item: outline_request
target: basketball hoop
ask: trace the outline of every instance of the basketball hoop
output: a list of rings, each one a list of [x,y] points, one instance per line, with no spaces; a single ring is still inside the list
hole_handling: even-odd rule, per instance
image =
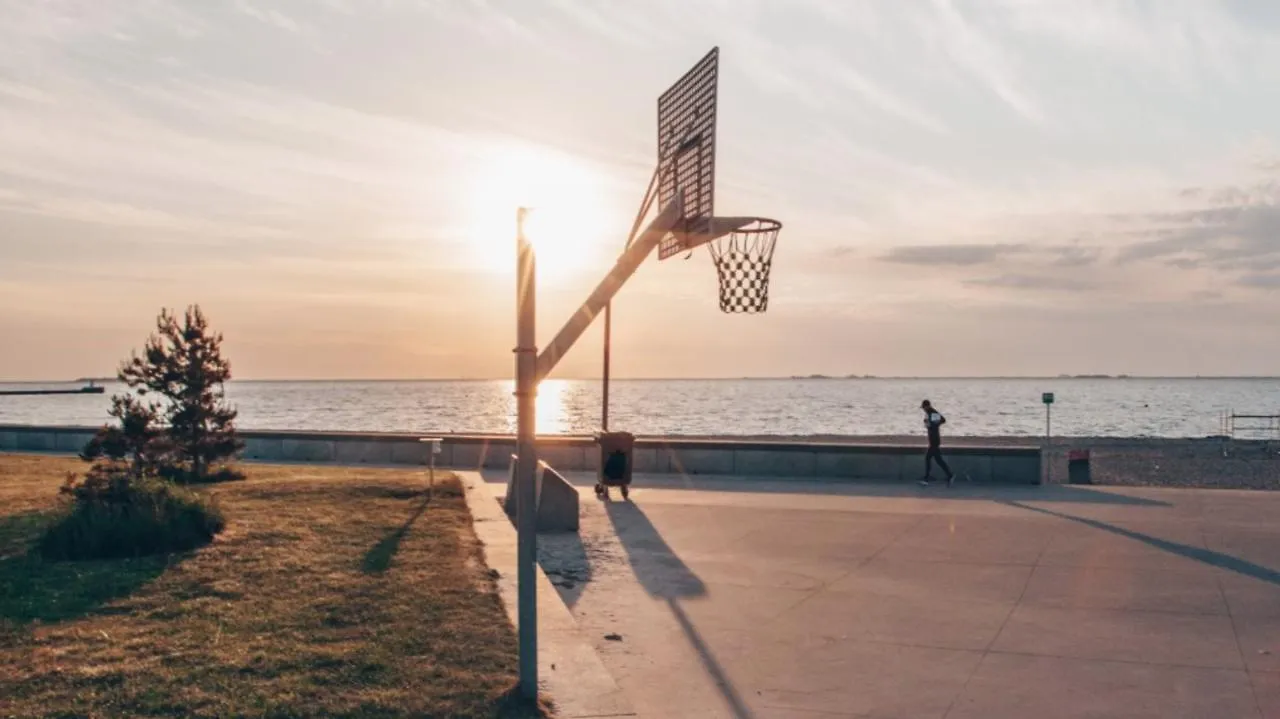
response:
[[[771,264],[777,237],[782,225],[777,220],[753,217],[749,223],[708,242],[719,281],[720,309],[726,313],[764,313],[768,304],[768,287]]]
[[[516,365],[515,380],[517,448],[511,492],[517,499],[517,566],[518,660],[521,695],[531,699],[538,697],[537,572],[538,479],[536,389],[596,318],[604,314],[604,417],[607,423],[610,305],[619,290],[656,249],[659,261],[687,253],[707,243],[719,278],[721,311],[728,313],[761,313],[767,310],[769,274],[781,222],[761,217],[721,217],[715,216],[716,130],[718,71],[718,48],[714,48],[658,98],[658,162],[622,253],[606,275],[550,342],[538,350],[537,333],[535,251],[524,230],[526,207],[516,210]],[[656,204],[656,217],[644,222]]]

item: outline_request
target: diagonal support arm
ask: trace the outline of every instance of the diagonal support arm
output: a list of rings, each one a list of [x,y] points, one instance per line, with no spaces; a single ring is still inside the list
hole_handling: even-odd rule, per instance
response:
[[[614,267],[554,338],[537,357],[535,383],[539,383],[548,376],[560,360],[610,302],[624,284],[636,271],[658,245],[666,234],[674,228],[681,214],[681,204],[678,193],[676,199],[664,208],[618,259]]]

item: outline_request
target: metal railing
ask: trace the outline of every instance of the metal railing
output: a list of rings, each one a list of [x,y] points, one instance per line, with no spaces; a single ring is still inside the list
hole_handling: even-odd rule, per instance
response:
[[[1280,414],[1238,413],[1233,410],[1224,411],[1221,417],[1221,435],[1233,439],[1280,439]],[[1242,433],[1247,436],[1241,438]]]

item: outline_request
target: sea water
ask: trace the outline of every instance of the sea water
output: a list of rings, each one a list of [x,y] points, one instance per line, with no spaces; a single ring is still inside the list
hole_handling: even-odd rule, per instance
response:
[[[640,434],[748,436],[773,435],[921,435],[920,401],[928,397],[947,418],[945,434],[979,436],[1037,436],[1045,434],[1046,414],[1041,393],[1053,391],[1052,428],[1054,436],[1199,437],[1220,433],[1223,411],[1280,415],[1280,379],[869,379],[615,380],[611,386],[610,427]],[[515,403],[510,380],[482,381],[234,381],[227,386],[228,400],[238,408],[240,428],[265,429],[462,433],[513,433]],[[601,385],[599,380],[547,380],[539,390],[538,433],[585,435],[601,425]],[[111,394],[125,388],[109,384],[105,395],[0,396],[0,424],[99,425],[107,421]],[[21,387],[0,384],[0,390]]]

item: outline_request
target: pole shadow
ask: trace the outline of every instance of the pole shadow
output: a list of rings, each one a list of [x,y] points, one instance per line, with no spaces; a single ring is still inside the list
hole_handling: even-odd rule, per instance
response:
[[[794,477],[707,475],[679,473],[637,475],[632,487],[668,490],[753,493],[758,494],[794,494],[820,496],[889,498],[900,497],[931,497],[960,500],[993,501],[1024,500],[1042,502],[1164,507],[1171,504],[1164,500],[1128,494],[1138,488],[1117,486],[1114,491],[1078,485],[1004,485],[969,482],[959,478],[954,487],[937,486],[926,488],[918,486],[914,480],[881,480],[846,478],[816,479],[812,477]],[[595,474],[572,471],[562,474],[574,487],[589,488],[595,484]],[[486,473],[485,480],[495,484],[506,479],[494,473]]]
[[[711,649],[681,605],[680,600],[701,598],[708,594],[706,585],[678,556],[639,506],[629,501],[615,501],[604,500],[605,510],[626,553],[633,572],[641,585],[650,596],[665,600],[677,623],[698,656],[701,664],[723,697],[735,719],[751,719],[753,715]]]
[[[791,494],[845,497],[887,498],[908,497],[982,501],[1011,501],[1019,499],[1042,502],[1161,507],[1171,506],[1163,500],[1072,485],[1009,485],[977,484],[958,479],[953,487],[947,488],[943,482],[931,487],[920,487],[915,481],[867,480],[847,479],[817,480],[810,478],[734,477],[710,475],[679,475],[675,476],[647,475],[637,483],[646,488],[669,490],[754,493],[759,494]]]
[[[624,549],[633,572],[643,588],[652,597],[669,600],[704,597],[707,592],[705,584],[676,554],[639,506],[629,501],[607,501],[603,503],[615,533]]]
[[[1197,547],[1155,537],[1097,520],[1076,516],[1048,509],[1031,506],[1015,501],[1008,501],[1010,506],[1067,520],[1144,543],[1157,549],[1256,579],[1280,586],[1280,572],[1237,557],[1205,548]]]
[[[575,607],[593,577],[592,562],[587,550],[578,532],[559,532],[557,533],[539,533],[537,540],[537,558],[540,565],[562,600],[571,611]]]
[[[361,562],[361,571],[366,574],[380,574],[387,571],[403,540],[419,517],[424,514],[431,501],[430,495],[423,497],[422,501],[415,507],[413,512],[401,526],[390,532],[381,540],[367,551]]]

